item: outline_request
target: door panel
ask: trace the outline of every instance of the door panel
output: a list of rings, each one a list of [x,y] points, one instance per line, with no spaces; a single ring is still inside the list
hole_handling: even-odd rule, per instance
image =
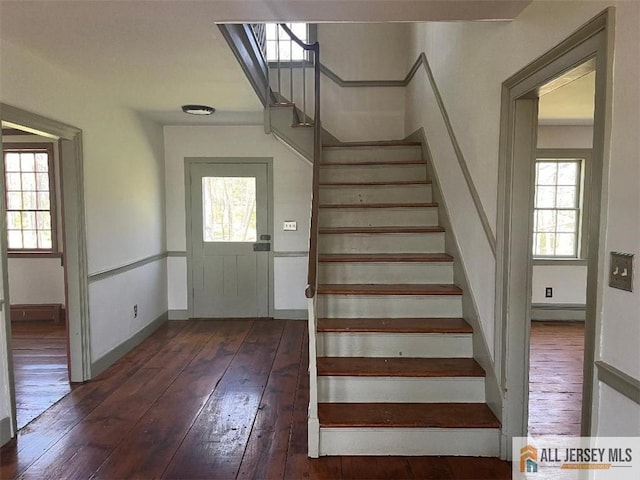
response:
[[[191,267],[192,277],[191,308],[193,317],[217,318],[226,317],[268,317],[269,267],[269,245],[260,245],[267,251],[255,251],[257,243],[268,243],[258,240],[260,236],[269,234],[268,203],[268,181],[266,164],[191,164],[189,171],[191,208],[188,223],[191,229]]]

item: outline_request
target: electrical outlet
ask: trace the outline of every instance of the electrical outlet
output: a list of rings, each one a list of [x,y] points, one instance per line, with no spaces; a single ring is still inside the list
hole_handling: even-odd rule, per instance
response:
[[[552,298],[553,296],[553,288],[551,287],[546,287],[545,290],[545,297],[548,298]]]
[[[136,303],[133,307],[133,312],[134,318],[137,318],[138,314],[138,306]]]
[[[290,221],[284,221],[283,228],[284,231],[297,231],[297,221],[292,221],[288,220]]]

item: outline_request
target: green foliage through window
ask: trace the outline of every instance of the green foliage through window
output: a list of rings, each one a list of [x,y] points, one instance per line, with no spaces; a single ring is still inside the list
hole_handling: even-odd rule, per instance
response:
[[[202,181],[203,203],[203,241],[208,242],[255,242],[257,238],[256,215],[256,179],[252,177],[204,177]]]

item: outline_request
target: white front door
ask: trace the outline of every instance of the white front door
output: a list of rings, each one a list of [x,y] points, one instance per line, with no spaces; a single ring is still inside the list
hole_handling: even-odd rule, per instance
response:
[[[267,164],[232,163],[194,163],[189,166],[190,203],[190,216],[187,220],[190,229],[191,247],[189,260],[191,264],[191,316],[198,318],[218,318],[267,317],[269,310],[269,257],[270,243],[268,209],[268,181]]]

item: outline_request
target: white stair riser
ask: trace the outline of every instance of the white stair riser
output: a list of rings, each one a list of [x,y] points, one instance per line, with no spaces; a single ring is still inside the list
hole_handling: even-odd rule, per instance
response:
[[[322,332],[317,334],[317,346],[318,356],[335,357],[382,357],[437,358],[469,358],[473,356],[471,334],[452,334],[388,333],[360,332],[356,333]]]
[[[323,157],[324,161],[341,162],[384,161],[410,161],[422,159],[421,147],[417,146],[405,146],[383,147],[377,147],[325,147],[323,150]]]
[[[466,402],[485,403],[484,377],[449,377],[445,378],[399,377],[366,377],[344,376],[318,376],[318,402],[343,402],[347,403],[362,402],[397,402],[420,403]]]
[[[319,226],[324,227],[363,226],[438,226],[438,211],[436,207],[426,207],[424,208],[321,208],[319,212]]]
[[[402,185],[364,186],[360,187],[346,186],[320,186],[320,204],[327,204],[371,203],[430,203],[432,200],[432,189],[430,184],[419,184],[415,185]]]
[[[320,173],[320,183],[343,182],[369,182],[392,181],[405,181],[426,180],[426,165],[420,164],[415,165],[394,165],[390,166],[386,165],[348,166],[321,166]]]
[[[377,234],[321,234],[318,247],[320,253],[442,253],[444,249],[444,232],[437,233]]]
[[[320,294],[318,298],[318,317],[335,318],[404,318],[427,317],[437,317],[458,318],[462,316],[462,305],[461,296],[455,295],[440,296],[436,295],[354,295],[334,295]]]
[[[432,283],[453,283],[453,263],[387,262],[321,262],[318,267],[319,283],[329,283],[384,284],[405,283],[409,284]]]
[[[320,456],[335,455],[390,455],[411,456],[442,455],[473,456],[499,456],[499,429],[469,428],[336,428],[320,427]]]

